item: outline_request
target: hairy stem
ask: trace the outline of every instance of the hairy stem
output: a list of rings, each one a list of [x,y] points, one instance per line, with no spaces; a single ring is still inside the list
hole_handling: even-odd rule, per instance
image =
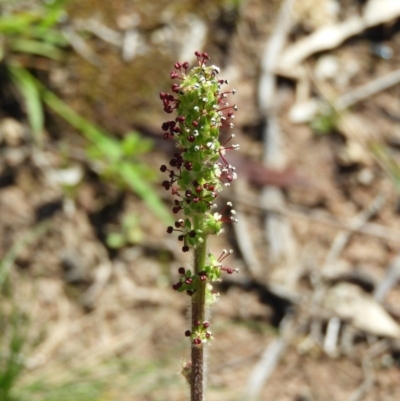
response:
[[[192,367],[190,388],[191,386],[191,401],[204,401],[205,366],[204,353],[204,344],[196,345],[192,344],[191,355]],[[196,290],[192,297],[192,323],[192,333],[198,328],[199,321],[201,325],[206,319],[206,281],[199,280]],[[195,248],[194,253],[194,266],[195,274],[197,274],[203,270],[206,262],[206,256],[207,252],[206,245],[206,237],[203,237],[204,241]],[[194,219],[194,225],[196,229],[202,230],[203,226],[203,221],[201,216]]]

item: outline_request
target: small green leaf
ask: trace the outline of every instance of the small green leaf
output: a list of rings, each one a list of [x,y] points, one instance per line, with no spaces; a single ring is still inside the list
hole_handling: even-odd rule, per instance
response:
[[[151,140],[141,137],[139,133],[135,131],[127,133],[122,141],[122,147],[123,151],[126,156],[132,156],[141,154],[145,154],[151,150],[153,146],[153,142]]]
[[[119,233],[110,233],[109,235],[108,233],[106,240],[107,246],[111,248],[116,249],[123,247],[126,243],[125,239],[123,234]]]

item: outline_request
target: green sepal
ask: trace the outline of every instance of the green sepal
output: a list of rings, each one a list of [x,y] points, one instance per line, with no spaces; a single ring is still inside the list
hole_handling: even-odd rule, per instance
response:
[[[184,225],[185,229],[190,230],[191,230],[192,226],[192,224],[189,218],[186,218],[184,222]]]
[[[221,232],[222,226],[222,222],[217,220],[216,220],[214,216],[208,213],[207,216],[205,223],[205,230],[204,230],[206,234],[210,234],[217,235]]]

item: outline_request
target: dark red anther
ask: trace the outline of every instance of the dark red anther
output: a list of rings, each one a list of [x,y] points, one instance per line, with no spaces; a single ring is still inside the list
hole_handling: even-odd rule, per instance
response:
[[[210,57],[207,53],[203,52],[201,56],[205,59],[209,60],[210,58]]]
[[[188,161],[187,160],[184,164],[184,165],[186,169],[186,170],[191,171],[193,166],[192,167],[192,163]]]
[[[203,322],[203,328],[207,328],[206,329],[210,327],[210,323],[208,321],[204,321],[206,322]]]
[[[191,198],[192,194],[192,191],[190,190],[186,190],[185,195],[187,198]]]
[[[183,158],[181,154],[180,153],[176,153],[175,156],[178,164],[179,163],[183,163]]]
[[[186,245],[182,247],[182,251],[184,252],[188,252],[189,250],[189,246]]]
[[[196,231],[195,230],[191,230],[189,233],[189,235],[192,239],[193,238],[196,236]]]
[[[184,123],[185,121],[185,117],[183,116],[178,116],[176,119],[176,121],[180,123]]]
[[[177,78],[179,75],[176,71],[172,71],[170,74],[170,78],[173,79]]]
[[[182,275],[184,275],[186,271],[184,267],[180,267],[178,270],[178,273]]]
[[[162,186],[167,190],[169,190],[170,186],[170,182],[168,181],[163,181]]]
[[[193,121],[192,124],[194,127],[198,127],[199,124],[198,121]]]
[[[182,66],[185,70],[189,68],[189,61],[188,63],[187,61],[183,63]]]
[[[197,56],[195,57],[201,57],[201,53],[199,51],[195,51],[195,53],[193,53]]]
[[[174,195],[178,194],[178,188],[176,187],[172,187],[171,190],[172,195]]]
[[[191,335],[191,331],[190,330],[186,330],[185,333],[185,335],[186,337],[190,337]]]
[[[179,93],[180,89],[180,85],[176,83],[175,83],[171,86],[171,90],[175,93]]]
[[[184,239],[184,235],[179,235],[178,237],[178,241],[183,241]]]
[[[197,345],[201,345],[202,342],[200,338],[196,338],[193,340],[193,344]]]
[[[167,167],[165,165],[161,165],[160,167],[160,171],[163,172],[167,171]]]
[[[190,142],[194,142],[195,141],[195,137],[193,135],[189,135],[187,138],[188,141]]]
[[[198,191],[198,193],[202,192],[203,188],[201,186],[197,186],[195,189],[197,193]]]
[[[174,68],[179,69],[182,67],[181,63],[177,62],[174,64]]]
[[[167,233],[171,234],[174,230],[175,229],[171,226],[168,226],[167,229]]]

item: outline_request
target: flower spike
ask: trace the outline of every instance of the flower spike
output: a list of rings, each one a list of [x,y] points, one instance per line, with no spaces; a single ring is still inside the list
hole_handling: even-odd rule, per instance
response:
[[[191,361],[187,363],[188,369],[187,378],[191,386],[192,401],[203,400],[202,389],[199,390],[199,383],[203,383],[204,365],[203,346],[213,338],[210,328],[207,305],[219,298],[212,288],[212,283],[220,280],[223,273],[231,274],[238,270],[222,265],[222,261],[233,252],[224,250],[218,258],[207,252],[207,241],[209,236],[221,234],[223,224],[237,221],[234,210],[230,201],[219,213],[216,202],[221,191],[232,184],[237,177],[236,168],[229,163],[228,151],[239,150],[239,145],[230,141],[236,136],[232,133],[226,141],[220,143],[220,131],[222,127],[233,128],[234,113],[239,109],[236,104],[230,105],[227,100],[236,93],[236,89],[224,90],[223,86],[230,83],[226,80],[217,78],[221,70],[216,65],[206,66],[211,57],[205,52],[196,51],[197,65],[189,70],[189,62],[176,62],[170,76],[173,81],[171,88],[173,94],[161,92],[160,97],[166,114],[178,113],[176,117],[165,122],[161,126],[163,139],[175,141],[177,150],[169,162],[162,165],[159,170],[168,176],[161,185],[175,197],[172,208],[174,215],[184,215],[166,229],[168,234],[177,232],[182,252],[194,251],[194,264],[193,269],[182,267],[178,269],[179,279],[172,287],[175,291],[185,293],[192,297],[191,329],[185,331],[185,336],[190,338],[192,353]],[[193,391],[196,386],[195,397]]]

